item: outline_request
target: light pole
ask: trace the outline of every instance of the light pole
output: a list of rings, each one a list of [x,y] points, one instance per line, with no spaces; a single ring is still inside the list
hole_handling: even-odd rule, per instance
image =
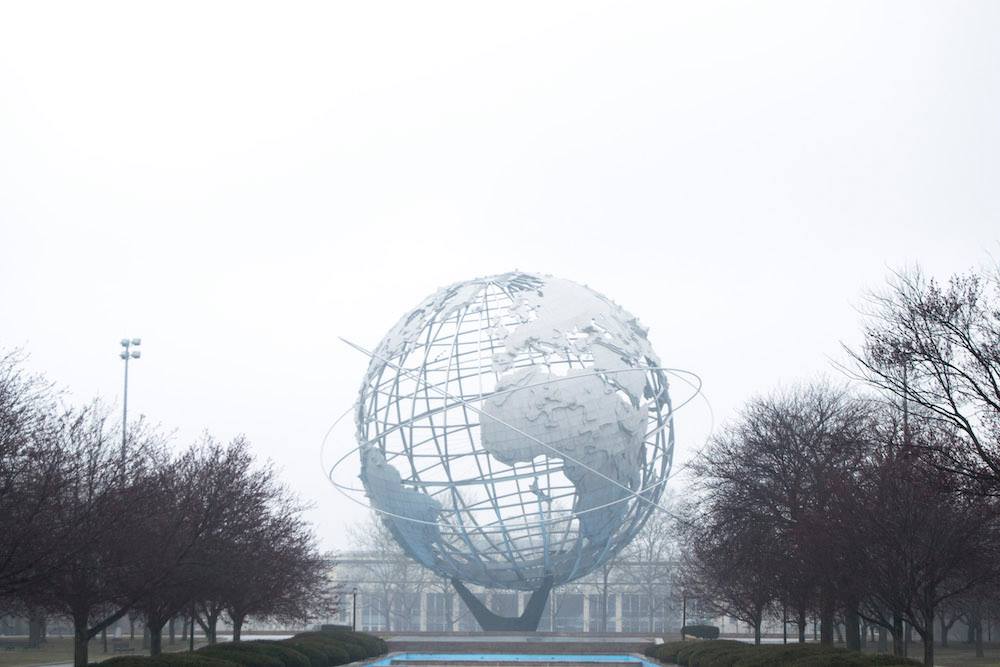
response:
[[[682,624],[681,633],[682,641],[686,639],[685,633],[685,629],[687,624],[687,594],[685,590],[682,590]]]
[[[133,347],[139,347],[141,344],[141,338],[136,338],[130,339],[124,338],[120,340],[120,344],[123,349],[120,353],[120,358],[124,360],[124,382],[123,407],[122,457],[125,458],[127,450],[127,408],[128,386],[128,368],[130,359],[139,359],[142,351],[130,349]]]
[[[354,587],[352,593],[353,597],[352,606],[352,631],[356,631],[356,622],[357,600],[357,595],[358,591],[357,587]]]

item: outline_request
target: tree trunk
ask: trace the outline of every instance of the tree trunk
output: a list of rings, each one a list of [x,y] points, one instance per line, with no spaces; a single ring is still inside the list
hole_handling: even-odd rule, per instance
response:
[[[806,613],[804,608],[800,608],[797,613],[798,635],[798,643],[805,643],[806,639],[805,635],[806,631]]]
[[[188,617],[182,625],[182,633],[181,638],[182,642],[186,642],[188,638],[188,627],[191,621]]]
[[[146,627],[149,638],[149,650],[151,656],[157,656],[161,654],[162,650],[162,634],[163,628],[166,622],[162,619],[154,618],[148,618],[146,622]]]
[[[888,632],[885,627],[879,626],[878,629],[878,653],[888,653]]]
[[[169,644],[172,645],[175,643],[176,638],[175,617],[171,617],[168,623]]]
[[[159,656],[162,652],[162,627],[156,629],[152,628],[149,629],[150,640],[149,641],[149,650],[151,656]]]
[[[74,667],[87,667],[88,663],[88,645],[90,637],[88,630],[88,614],[78,612],[73,615],[74,627]]]
[[[143,623],[142,650],[148,650],[150,647],[150,631],[147,623]]]
[[[834,604],[832,592],[828,586],[824,586],[821,592],[820,611],[820,643],[823,645],[832,646],[834,642]]]
[[[903,622],[901,616],[895,612],[893,615],[893,627],[892,631],[893,643],[893,655],[901,657],[905,655],[904,641]]]
[[[245,615],[236,614],[238,615],[230,616],[233,624],[233,641],[236,642],[241,640],[241,633],[243,624],[245,620]]]
[[[945,614],[942,613],[940,616],[940,647],[948,647],[948,634],[949,628],[946,623]]]
[[[788,622],[787,611],[787,606],[783,605],[782,612],[782,616],[783,628],[782,630],[783,644],[787,644],[787,626]]]
[[[904,656],[908,656],[908,650],[909,646],[912,642],[912,626],[910,623],[906,623],[905,626],[904,651]]]
[[[976,613],[975,620],[975,629],[974,627],[976,657],[984,657],[984,652],[982,626],[982,622],[980,616]]]
[[[205,612],[205,618],[204,622],[199,614],[195,613],[195,619],[202,628],[205,634],[207,643],[211,645],[216,643],[217,639],[217,627],[218,619],[221,613],[221,609],[210,609],[206,607]]]
[[[753,627],[754,631],[754,641],[755,645],[761,645],[761,629],[762,619],[759,618],[755,620]]]
[[[924,665],[928,667],[932,667],[934,664],[934,640],[933,617],[931,617],[931,622],[926,626],[926,630],[922,638],[923,641]]]
[[[40,646],[44,640],[44,631],[46,620],[44,614],[38,611],[32,610],[29,615],[28,623],[29,635],[28,640],[30,646]]]
[[[860,621],[856,604],[848,604],[845,610],[845,622],[846,626],[845,630],[846,646],[847,650],[861,651],[861,640],[859,622]]]

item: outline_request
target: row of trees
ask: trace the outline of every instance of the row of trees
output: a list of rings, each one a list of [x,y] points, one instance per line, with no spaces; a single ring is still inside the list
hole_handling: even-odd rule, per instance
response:
[[[42,378],[26,372],[16,352],[0,357],[0,602],[9,610],[37,619],[53,615],[70,619],[74,628],[75,666],[87,665],[88,642],[128,613],[142,616],[149,631],[152,654],[159,653],[163,626],[180,614],[194,615],[212,642],[220,615],[227,614],[237,639],[248,616],[296,619],[329,612],[337,600],[327,581],[329,564],[318,552],[315,539],[301,515],[302,508],[280,483],[271,467],[257,464],[244,437],[222,444],[207,436],[182,452],[174,452],[157,430],[140,421],[130,427],[124,439],[109,411],[98,402],[79,407],[65,407],[58,392]]]
[[[959,615],[964,617],[981,644],[982,618],[998,600],[1000,576],[1000,266],[993,272],[973,272],[940,284],[914,270],[897,276],[885,292],[873,295],[863,348],[848,351],[856,364],[853,374],[877,392],[817,382],[749,401],[738,418],[716,437],[693,467],[698,492],[678,523],[685,542],[685,586],[719,611],[759,628],[766,615],[790,616],[803,642],[807,618],[819,616],[821,641],[832,643],[835,624],[844,623],[849,647],[860,649],[864,624],[892,636],[895,653],[905,652],[905,624],[923,639],[925,664],[933,664],[936,623],[944,634]]]

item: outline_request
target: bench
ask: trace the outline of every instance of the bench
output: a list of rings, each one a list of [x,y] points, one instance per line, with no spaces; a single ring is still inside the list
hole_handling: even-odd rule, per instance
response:
[[[135,652],[136,649],[127,642],[114,642],[112,645],[112,651],[116,653],[130,653]]]

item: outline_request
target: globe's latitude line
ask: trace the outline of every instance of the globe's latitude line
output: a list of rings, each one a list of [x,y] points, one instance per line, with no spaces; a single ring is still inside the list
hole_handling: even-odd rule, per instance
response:
[[[633,497],[638,497],[657,509],[667,513],[667,510],[655,502],[643,497],[645,490],[635,491],[593,468],[505,421],[471,405],[467,400],[447,393],[442,389],[434,385],[426,385],[427,388],[466,407],[481,416],[485,416],[510,429],[522,436],[555,452],[558,456],[565,458],[599,476],[626,491]],[[408,369],[402,368],[383,358],[345,339],[340,338],[346,343],[363,353],[406,375],[413,376],[413,372]],[[526,387],[517,387],[510,392],[522,390]],[[533,386],[542,386],[549,383],[543,382]],[[662,431],[663,427],[656,429],[651,433]],[[419,384],[421,377],[417,376],[416,380]],[[561,379],[576,379],[575,377]],[[631,371],[640,369],[627,369]]]

